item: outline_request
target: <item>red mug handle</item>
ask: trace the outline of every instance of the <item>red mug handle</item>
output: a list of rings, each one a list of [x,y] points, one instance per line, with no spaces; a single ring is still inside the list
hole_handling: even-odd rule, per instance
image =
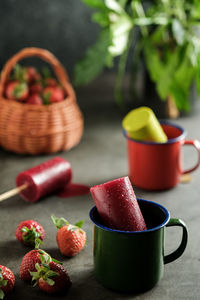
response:
[[[194,147],[195,147],[195,148],[198,152],[198,160],[195,166],[187,170],[183,171],[182,170],[182,174],[186,174],[191,172],[198,168],[200,164],[200,142],[197,140],[185,140],[184,142],[183,140],[183,145],[190,145]]]

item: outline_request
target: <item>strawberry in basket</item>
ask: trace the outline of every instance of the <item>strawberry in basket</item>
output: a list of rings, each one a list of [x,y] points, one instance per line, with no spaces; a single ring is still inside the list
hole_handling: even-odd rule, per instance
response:
[[[50,71],[46,67],[40,72],[34,67],[30,66],[26,67],[23,67],[18,64],[16,64],[13,70],[13,74],[11,76],[10,80],[8,80],[5,89],[5,94],[6,98],[11,100],[15,100],[19,102],[24,103],[36,105],[46,105],[57,102],[60,102],[64,100],[65,96],[64,90],[56,79],[52,78]]]
[[[26,82],[21,82],[17,80],[9,81],[6,87],[5,94],[7,99],[17,100],[22,101],[26,101],[27,98],[29,93],[28,84],[27,86]]]

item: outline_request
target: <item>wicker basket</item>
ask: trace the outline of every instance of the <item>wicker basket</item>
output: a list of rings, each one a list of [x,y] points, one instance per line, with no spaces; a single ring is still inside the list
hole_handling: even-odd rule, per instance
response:
[[[12,57],[5,65],[1,73],[0,86],[0,145],[7,150],[22,154],[33,154],[52,153],[64,150],[69,150],[79,142],[82,136],[83,130],[83,118],[80,110],[76,102],[76,98],[75,93],[68,79],[67,73],[61,64],[53,54],[46,50],[38,48],[25,48]],[[58,79],[66,93],[67,97],[64,101],[47,105],[39,105],[23,104],[16,101],[8,100],[4,98],[4,89],[6,81],[10,73],[17,62],[22,59],[26,58],[36,56],[42,59],[51,65]]]

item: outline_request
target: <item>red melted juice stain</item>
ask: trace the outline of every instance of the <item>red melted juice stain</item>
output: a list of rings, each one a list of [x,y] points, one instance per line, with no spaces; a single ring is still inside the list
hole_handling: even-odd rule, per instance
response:
[[[76,196],[79,196],[88,194],[90,191],[90,187],[86,185],[73,183],[69,183],[65,185],[64,188],[57,193],[57,196],[64,198]]]

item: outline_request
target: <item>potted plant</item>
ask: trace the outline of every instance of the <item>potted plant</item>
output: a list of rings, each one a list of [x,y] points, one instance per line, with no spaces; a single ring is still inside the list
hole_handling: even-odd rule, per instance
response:
[[[95,44],[88,49],[85,55],[75,66],[75,85],[87,84],[99,75],[105,67],[113,67],[115,57],[119,57],[115,88],[115,96],[117,103],[122,107],[123,101],[122,85],[127,65],[127,61],[131,62],[131,74],[135,79],[141,71],[141,57],[143,62],[146,76],[143,78],[149,78],[154,84],[155,89],[160,99],[169,102],[180,111],[190,111],[190,93],[192,85],[194,84],[200,96],[200,40],[199,36],[200,18],[200,0],[156,0],[152,1],[132,0],[82,0],[85,4],[94,9],[92,16],[92,20],[100,25],[100,32]],[[134,85],[134,81],[130,84]]]

